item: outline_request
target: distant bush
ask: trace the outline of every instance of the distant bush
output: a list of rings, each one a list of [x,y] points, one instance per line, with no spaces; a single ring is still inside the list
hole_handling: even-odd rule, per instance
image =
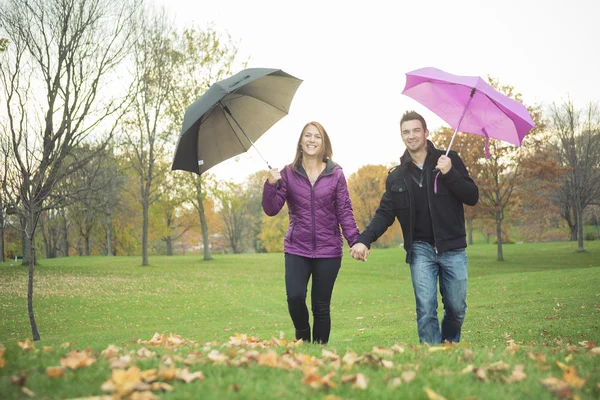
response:
[[[587,232],[584,236],[584,240],[589,241],[593,241],[597,239],[598,238],[596,233],[592,232]]]
[[[502,244],[515,244],[515,241],[509,238],[503,238]],[[494,239],[493,242],[495,244],[497,244],[497,239]]]

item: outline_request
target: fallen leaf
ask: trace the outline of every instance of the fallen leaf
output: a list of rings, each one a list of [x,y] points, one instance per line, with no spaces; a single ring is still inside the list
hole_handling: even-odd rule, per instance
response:
[[[368,386],[368,381],[364,375],[359,373],[359,374],[342,375],[340,381],[342,384],[346,384],[351,383],[353,388],[357,388],[363,390],[367,388]]]
[[[392,361],[388,360],[383,360],[382,358],[381,362],[383,367],[389,369],[393,368],[394,365]]]
[[[387,356],[392,357],[394,354],[393,350],[392,350],[388,348],[375,346],[372,348],[372,352],[383,357],[383,356]]]
[[[150,370],[145,370],[140,372],[140,376],[143,382],[150,383],[157,381],[155,380],[158,380],[158,370],[156,369],[148,369]]]
[[[431,389],[427,387],[424,387],[423,389],[426,393],[429,399],[432,400],[446,400],[445,397],[442,396],[435,392]]]
[[[523,381],[527,376],[524,371],[524,365],[522,364],[517,364],[519,365],[515,365],[514,369],[509,377],[503,377],[503,380],[507,383],[513,383]]]
[[[570,368],[569,366],[557,360],[556,363],[559,368],[564,372],[568,371]]]
[[[101,355],[103,355],[105,359],[110,360],[118,356],[119,353],[121,349],[118,347],[114,345],[110,344],[107,348],[101,351]]]
[[[399,377],[394,377],[391,382],[390,386],[393,388],[395,388],[401,385],[402,383],[402,379]]]
[[[222,353],[217,350],[212,350],[207,356],[208,359],[215,364],[226,364],[228,360],[229,362],[229,357],[226,355]]]
[[[443,351],[447,351],[451,349],[451,347],[449,346],[431,346],[433,347],[429,347],[428,351],[431,352]]]
[[[467,362],[472,363],[473,361],[473,354],[472,350],[468,349],[464,349],[464,356]]]
[[[159,365],[158,373],[158,377],[161,379],[168,381],[175,379],[176,375],[176,370],[175,366],[171,365],[172,366],[167,366],[160,364],[162,365]]]
[[[409,383],[414,380],[416,376],[416,372],[414,371],[406,371],[401,374],[401,378],[405,383]]]
[[[64,367],[47,367],[46,370],[46,374],[50,377],[54,378],[63,376],[65,372],[66,371]]]
[[[177,373],[176,377],[186,383],[189,383],[195,380],[203,381],[204,380],[204,376],[202,372],[198,371],[191,373],[188,368],[186,368],[182,370],[178,370]]]
[[[600,347],[596,347],[591,349],[590,350],[591,353],[596,355],[600,355]]]
[[[565,382],[555,377],[550,376],[548,377],[540,380],[540,383],[546,387],[549,391],[554,392],[561,392],[565,390],[568,390],[568,384]]]
[[[174,390],[173,386],[169,385],[168,383],[162,382],[154,382],[150,384],[150,387],[152,391],[158,391],[171,392]]]
[[[157,396],[150,391],[143,391],[139,392],[135,392],[131,394],[132,395],[127,398],[130,400],[161,400]]]
[[[67,367],[71,369],[76,369],[86,367],[96,362],[96,358],[92,354],[91,347],[83,351],[70,351],[64,359],[63,357],[60,361],[61,366]]]
[[[307,374],[305,370],[305,376],[302,383],[311,387],[315,389],[319,389],[320,388],[325,387],[336,388],[336,384],[330,379],[336,374],[334,370],[325,376],[321,376],[315,373],[311,372]]]
[[[324,397],[324,400],[342,400],[344,399],[340,397],[335,395],[328,395]]]
[[[563,373],[563,379],[568,385],[577,389],[581,389],[585,383],[585,380],[580,377],[576,376],[576,372],[574,367],[572,367]]]
[[[137,356],[144,359],[153,358],[156,354],[145,347],[142,347],[136,352]]]
[[[470,364],[466,366],[461,372],[463,374],[469,373],[473,372],[474,368],[474,365],[472,364]]]
[[[390,348],[394,351],[400,353],[404,353],[405,351],[404,347],[401,346],[397,344],[395,344]]]
[[[16,344],[24,351],[29,351],[35,348],[35,346],[33,342],[29,339],[24,340],[26,341],[20,341]]]
[[[43,346],[42,352],[43,351],[45,353],[49,353],[53,351],[53,347],[51,346]]]
[[[34,397],[36,396],[34,392],[28,388],[26,387],[21,387],[22,392],[26,394],[26,395],[30,397]]]
[[[486,369],[489,371],[505,371],[509,369],[510,369],[510,365],[500,360],[501,361],[498,361],[489,365]]]
[[[0,348],[0,368],[3,368],[6,364],[6,362],[3,356],[5,352],[5,348],[1,347]]]
[[[73,342],[65,342],[61,343],[60,347],[64,349],[65,348],[71,347],[73,344]]]
[[[486,373],[484,369],[482,368],[474,368],[473,371],[476,377],[481,380],[485,382],[487,382],[488,381]]]

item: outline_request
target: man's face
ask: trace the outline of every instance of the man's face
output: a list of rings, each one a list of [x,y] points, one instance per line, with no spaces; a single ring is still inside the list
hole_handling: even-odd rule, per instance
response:
[[[409,152],[415,153],[422,150],[426,150],[427,146],[427,138],[429,133],[428,130],[424,130],[422,124],[420,120],[414,119],[416,120],[409,120],[402,123],[401,128],[401,133],[402,139]]]

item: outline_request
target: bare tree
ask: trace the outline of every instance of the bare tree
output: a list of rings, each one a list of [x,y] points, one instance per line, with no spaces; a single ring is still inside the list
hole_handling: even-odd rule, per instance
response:
[[[555,103],[550,108],[551,130],[556,143],[556,150],[559,162],[569,168],[562,186],[558,192],[557,201],[562,215],[570,226],[572,239],[576,236],[578,243],[578,252],[584,251],[583,232],[583,214],[587,206],[598,202],[600,195],[600,113],[597,104],[589,104],[585,110],[577,110],[572,102],[569,100],[558,107]]]
[[[248,212],[248,195],[243,189],[241,185],[230,182],[221,182],[219,188],[213,187],[211,191],[219,203],[220,207],[220,212],[224,224],[223,233],[225,237],[228,241],[231,249],[235,254],[242,253],[245,249],[246,244],[245,239],[250,229],[250,220]]]
[[[33,311],[33,282],[35,259],[34,236],[41,213],[61,200],[53,196],[56,184],[88,162],[88,158],[70,157],[73,149],[88,141],[97,141],[101,149],[109,140],[125,100],[116,96],[119,87],[114,86],[117,69],[128,53],[131,17],[137,7],[129,1],[110,0],[5,0],[0,4],[0,34],[9,40],[8,49],[1,55],[0,78],[5,98],[5,111],[11,151],[9,165],[19,173],[18,180],[12,183],[12,204],[17,205],[28,247],[25,256],[29,266],[28,293],[28,311],[34,341],[40,338]],[[100,88],[112,83],[110,91],[101,92]]]
[[[138,196],[143,211],[142,236],[142,266],[149,265],[148,250],[149,207],[160,198],[161,192],[157,183],[163,180],[167,170],[157,168],[158,163],[169,158],[172,151],[171,144],[176,137],[168,129],[167,108],[174,91],[174,77],[172,72],[178,55],[173,49],[174,32],[166,11],[148,8],[139,16],[137,40],[133,47],[134,61],[134,80],[131,90],[133,101],[124,128],[124,148],[129,164],[139,181]]]

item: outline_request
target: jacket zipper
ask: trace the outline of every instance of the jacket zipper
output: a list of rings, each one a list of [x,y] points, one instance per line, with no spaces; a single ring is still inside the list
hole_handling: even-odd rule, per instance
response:
[[[438,254],[437,245],[437,240],[436,236],[434,223],[433,218],[433,214],[431,208],[430,187],[430,175],[428,172],[426,175],[426,191],[428,199],[428,206],[432,223],[432,230],[434,238],[434,249],[436,254]]]

